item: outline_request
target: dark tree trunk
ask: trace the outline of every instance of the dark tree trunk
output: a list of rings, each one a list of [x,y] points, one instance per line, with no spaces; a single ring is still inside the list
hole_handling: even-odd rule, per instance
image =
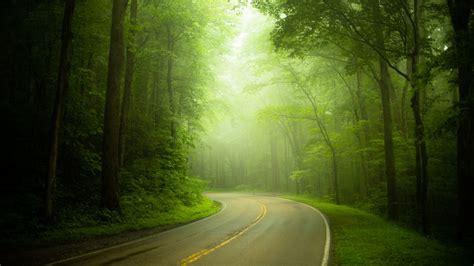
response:
[[[124,58],[124,21],[126,10],[128,0],[113,0],[112,19],[110,42],[108,67],[107,86],[105,103],[104,122],[103,144],[102,167],[102,182],[101,205],[106,209],[116,210],[120,208],[119,195],[119,141],[120,119],[120,93],[121,75]]]
[[[59,140],[59,130],[61,126],[64,109],[65,98],[69,85],[70,52],[71,44],[73,36],[72,31],[72,23],[75,6],[75,0],[66,0],[64,11],[61,40],[61,48],[59,68],[57,82],[57,88],[52,117],[48,161],[48,171],[46,181],[45,195],[44,212],[44,217],[48,223],[52,221],[53,207],[53,199],[56,177],[57,164]]]
[[[388,212],[388,217],[393,220],[398,220],[398,204],[396,188],[396,181],[395,166],[393,146],[392,125],[391,109],[390,100],[390,89],[388,85],[387,80],[389,76],[388,70],[386,62],[382,59],[380,59],[380,71],[381,75],[380,84],[382,103],[384,126],[384,141],[385,163],[385,171],[387,186]]]
[[[406,116],[406,109],[407,97],[408,91],[409,81],[406,81],[406,84],[403,86],[402,91],[402,95],[400,100],[401,102],[401,117],[402,127],[403,137],[407,139],[409,135],[408,132],[408,125]]]
[[[472,46],[471,41],[472,31],[469,27],[472,5],[472,1],[466,0],[447,0],[450,13],[451,20],[455,35],[456,62],[458,73],[459,107],[460,112],[459,117],[459,125],[457,133],[457,169],[459,193],[458,197],[459,203],[459,235],[461,239],[468,239],[474,236],[473,228],[474,220],[474,197],[472,192],[474,189],[474,180],[473,176],[474,170],[474,117],[473,113],[474,107],[474,95],[472,81],[473,59]]]
[[[124,160],[127,123],[129,108],[132,86],[133,76],[135,65],[135,29],[137,22],[137,0],[131,0],[130,13],[130,42],[128,45],[126,53],[127,57],[125,76],[124,92],[123,93],[121,110],[119,138],[119,158],[120,168],[122,168]]]
[[[421,28],[420,21],[422,0],[414,0],[413,37],[413,50],[411,56],[411,85],[414,92],[411,101],[411,107],[412,107],[415,120],[415,138],[416,160],[416,180],[417,202],[418,211],[422,228],[424,234],[428,234],[428,214],[427,210],[428,174],[427,170],[428,160],[427,151],[424,133],[424,125],[422,117],[420,101],[420,93],[423,89],[424,85],[420,78],[421,71],[420,61],[421,53]]]

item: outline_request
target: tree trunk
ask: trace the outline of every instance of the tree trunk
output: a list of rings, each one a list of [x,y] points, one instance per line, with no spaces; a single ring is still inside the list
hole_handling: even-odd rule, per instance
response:
[[[387,63],[381,55],[379,55],[379,59],[380,77],[379,84],[381,92],[384,126],[384,141],[385,163],[385,172],[387,185],[388,217],[392,220],[398,220],[398,215],[399,209],[397,196],[395,164],[394,158],[392,128],[392,119],[390,97],[390,76]],[[382,54],[384,53],[385,47],[383,28],[375,25],[375,38],[376,46],[380,49]],[[379,0],[371,0],[372,13],[374,21],[378,21],[382,18],[379,5]]]
[[[151,96],[147,105],[151,106],[151,109],[149,113],[152,118],[153,126],[155,130],[158,123],[160,118],[159,111],[158,106],[159,108],[159,103],[158,105],[160,95],[159,94],[159,74],[157,70],[155,74],[155,72],[151,75],[153,76],[151,90]]]
[[[406,84],[403,86],[402,91],[402,95],[400,100],[401,102],[401,108],[400,106],[401,112],[402,132],[404,133],[403,136],[406,139],[408,139],[408,125],[406,115],[406,109],[407,95],[408,91],[409,81],[406,81]]]
[[[420,102],[420,93],[423,89],[424,85],[420,79],[421,69],[420,63],[421,51],[421,37],[422,37],[420,21],[421,15],[422,0],[414,0],[413,37],[413,50],[411,56],[411,85],[414,92],[411,101],[411,106],[413,110],[415,121],[415,138],[416,160],[416,182],[417,206],[423,233],[428,234],[428,221],[427,202],[428,180],[427,166],[428,162],[427,152],[424,131],[424,125],[422,117]]]
[[[380,59],[380,68],[381,76],[380,85],[382,102],[384,126],[384,141],[385,163],[385,171],[387,186],[388,212],[388,217],[393,220],[398,220],[398,204],[396,188],[396,180],[394,156],[393,146],[392,125],[391,111],[390,96],[390,89],[387,83],[389,76],[388,70],[386,62],[382,59]]]
[[[173,58],[174,42],[170,26],[168,24],[167,29],[167,40],[168,42],[167,46],[169,55],[168,54],[167,71],[167,85],[169,101],[170,117],[171,115],[170,130],[173,146],[176,140],[176,125],[175,121],[176,117],[175,118],[176,113],[175,108],[174,90],[172,86],[172,79],[173,63]]]
[[[369,175],[370,171],[369,167],[370,155],[368,150],[369,142],[369,131],[368,124],[364,124],[362,132],[363,138],[362,137],[363,148],[366,151],[362,152],[362,160],[364,175],[365,180],[363,186],[366,195],[368,191],[369,181]],[[358,68],[356,75],[357,75],[357,89],[356,93],[360,111],[361,117],[361,121],[368,122],[368,117],[365,100],[365,96],[362,90],[362,79],[361,70]]]
[[[273,191],[279,191],[280,189],[280,180],[278,163],[277,148],[277,144],[274,136],[272,136],[270,142],[271,140],[271,156],[272,172],[271,170],[273,177]]]
[[[474,200],[472,192],[474,189],[474,180],[473,176],[474,170],[474,117],[473,113],[474,107],[474,95],[472,82],[473,58],[470,36],[471,37],[472,33],[469,27],[470,18],[472,6],[472,1],[466,0],[447,0],[452,24],[455,35],[456,62],[458,73],[459,107],[459,125],[457,133],[457,170],[459,193],[458,197],[459,203],[459,237],[462,239],[468,239],[474,237],[474,231],[472,226],[474,223]]]
[[[66,0],[64,11],[61,39],[61,47],[60,58],[57,82],[57,88],[52,117],[49,152],[48,157],[48,171],[46,181],[45,195],[44,212],[44,217],[47,222],[51,222],[53,213],[53,199],[56,177],[57,164],[59,140],[59,131],[61,126],[64,109],[65,98],[69,85],[70,50],[73,36],[72,31],[72,23],[75,6],[75,0]]]
[[[101,205],[107,209],[116,210],[120,208],[119,195],[119,141],[120,119],[120,92],[121,74],[124,58],[124,38],[123,34],[125,13],[128,0],[113,0],[112,19],[110,42],[108,67],[107,86],[105,103],[104,122],[103,144],[102,167],[102,182]]]
[[[340,204],[340,198],[339,194],[337,166],[337,157],[335,148],[330,138],[328,133],[324,122],[319,117],[315,100],[311,97],[309,93],[303,89],[304,92],[307,98],[311,103],[316,122],[321,134],[322,134],[323,138],[331,153],[332,176],[333,189],[335,194],[335,200],[336,204]]]
[[[125,74],[125,79],[124,90],[122,100],[120,123],[119,138],[119,158],[120,168],[123,167],[125,148],[126,134],[130,100],[132,87],[133,76],[135,64],[135,29],[137,22],[137,0],[131,0],[130,13],[130,42],[127,48],[126,54],[127,58]]]
[[[337,170],[337,160],[335,148],[331,145],[330,150],[331,150],[332,160],[332,167],[333,181],[333,185],[335,194],[335,198],[336,204],[340,204],[339,187],[338,177]]]
[[[314,115],[314,119],[319,130],[325,142],[331,153],[332,158],[331,160],[332,168],[332,172],[333,190],[335,194],[335,198],[336,204],[340,204],[339,195],[339,191],[338,184],[336,152],[334,145],[333,145],[326,127],[324,120],[320,119],[318,112],[318,106],[314,97],[312,96],[311,91],[306,88],[304,84],[301,83],[296,72],[291,68],[287,70],[293,75],[293,76],[297,86],[305,96],[305,97],[311,105],[313,114]]]

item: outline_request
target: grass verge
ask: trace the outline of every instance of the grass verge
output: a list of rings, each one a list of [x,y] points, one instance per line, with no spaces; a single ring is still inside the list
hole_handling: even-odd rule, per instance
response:
[[[161,211],[149,211],[145,217],[140,217],[136,218],[132,217],[90,226],[70,227],[64,227],[62,226],[50,229],[40,233],[38,239],[55,242],[58,241],[84,239],[119,234],[125,232],[160,227],[183,224],[207,217],[218,212],[222,206],[218,203],[204,196],[200,202],[192,206],[186,206],[182,204],[177,204],[170,210],[165,212]]]
[[[434,239],[427,238],[414,231],[390,222],[378,216],[350,207],[322,202],[314,198],[306,196],[282,196],[285,198],[304,203],[317,208],[325,214],[331,227],[332,235],[333,264],[340,265],[472,265],[466,250],[459,247],[448,246]]]

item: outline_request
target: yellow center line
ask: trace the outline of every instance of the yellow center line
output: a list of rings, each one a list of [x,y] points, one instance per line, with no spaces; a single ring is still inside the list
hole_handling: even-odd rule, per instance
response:
[[[215,246],[211,248],[201,250],[181,260],[180,263],[181,266],[185,266],[188,265],[204,256],[205,256],[218,249],[226,245],[235,239],[242,235],[252,227],[258,223],[263,219],[266,214],[267,210],[266,206],[260,202],[261,206],[261,211],[259,215],[250,224],[236,232],[229,237],[225,239]]]

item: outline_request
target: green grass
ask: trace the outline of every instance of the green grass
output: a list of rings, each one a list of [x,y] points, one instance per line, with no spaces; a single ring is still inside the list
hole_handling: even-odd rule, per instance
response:
[[[145,217],[119,219],[114,222],[105,222],[101,224],[88,226],[61,226],[41,232],[38,237],[40,240],[53,241],[73,240],[98,237],[103,236],[113,235],[125,232],[167,226],[183,224],[212,215],[220,210],[221,205],[204,196],[200,202],[192,206],[186,206],[182,204],[176,204],[170,211],[149,211]]]
[[[314,198],[306,196],[283,196],[285,198],[308,204],[322,211],[328,219],[332,233],[333,263],[339,265],[472,265],[473,261],[469,261],[467,252],[459,247],[448,246],[436,240],[427,238],[414,231],[390,222],[378,216],[350,207],[322,202]]]

